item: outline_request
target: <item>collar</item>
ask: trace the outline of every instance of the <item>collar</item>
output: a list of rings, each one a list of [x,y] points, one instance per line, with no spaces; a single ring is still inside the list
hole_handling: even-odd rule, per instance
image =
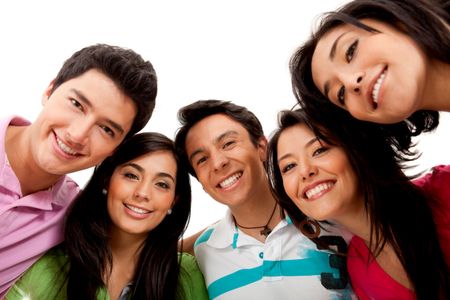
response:
[[[206,243],[210,246],[214,248],[221,249],[231,246],[233,249],[249,245],[262,245],[263,243],[257,240],[251,236],[247,234],[242,231],[235,225],[231,211],[228,208],[225,215],[220,221],[213,225],[212,229],[213,229]],[[283,228],[291,224],[290,220],[282,219],[275,227],[269,235],[266,240],[270,239],[271,236],[275,234]]]

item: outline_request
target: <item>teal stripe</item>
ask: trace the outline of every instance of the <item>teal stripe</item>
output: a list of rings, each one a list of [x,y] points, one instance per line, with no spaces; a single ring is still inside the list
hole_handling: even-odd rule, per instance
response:
[[[264,277],[293,276],[320,276],[321,273],[326,272],[332,273],[337,276],[339,276],[338,270],[330,267],[329,262],[329,255],[328,253],[316,251],[314,257],[294,260],[270,261],[264,261],[262,265],[255,268],[240,270],[223,277],[211,283],[208,287],[208,292],[211,299],[213,299],[225,293],[230,291],[258,281]]]
[[[293,224],[293,223],[289,215],[286,215],[286,218],[285,218],[287,222],[289,225]]]
[[[200,244],[204,242],[208,241],[211,235],[214,230],[213,228],[210,228],[200,235],[200,237],[195,241],[194,246],[195,247],[196,247]]]

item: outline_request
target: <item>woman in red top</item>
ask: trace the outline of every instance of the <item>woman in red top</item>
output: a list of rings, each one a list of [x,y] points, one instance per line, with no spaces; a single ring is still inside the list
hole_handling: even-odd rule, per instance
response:
[[[376,124],[357,120],[344,111],[331,115],[323,114],[312,117],[305,114],[303,110],[284,111],[279,118],[279,127],[269,143],[268,168],[272,187],[281,205],[300,228],[308,234],[318,233],[319,227],[314,228],[315,220],[339,224],[355,235],[349,245],[347,264],[351,282],[356,294],[362,299],[450,299],[449,268],[445,263],[444,254],[450,260],[450,251],[442,252],[439,242],[449,245],[450,235],[436,229],[433,218],[438,210],[443,215],[437,226],[449,226],[448,219],[450,215],[449,198],[439,194],[434,198],[418,189],[402,171],[404,163],[415,158],[415,153],[405,150],[399,152],[394,139],[389,140],[384,129]],[[316,242],[320,243],[323,238],[315,237]],[[429,183],[435,179],[423,179]]]

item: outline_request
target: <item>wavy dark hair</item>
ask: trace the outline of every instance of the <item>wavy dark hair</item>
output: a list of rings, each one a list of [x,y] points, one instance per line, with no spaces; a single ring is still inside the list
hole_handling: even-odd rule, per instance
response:
[[[444,0],[353,0],[335,11],[324,15],[317,29],[302,46],[297,49],[290,59],[290,69],[293,91],[300,105],[305,109],[308,114],[317,114],[322,112],[322,106],[331,103],[316,86],[312,78],[311,61],[318,42],[327,32],[340,25],[347,23],[371,32],[377,32],[376,30],[360,22],[361,19],[369,18],[390,24],[409,36],[416,42],[426,55],[446,63],[450,63],[450,32],[449,28],[450,18],[449,10],[450,6],[450,1]],[[401,141],[405,141],[404,136],[416,136],[422,133],[434,130],[439,125],[439,115],[437,111],[421,110],[414,113],[399,125],[386,126],[393,137],[397,137]],[[335,111],[343,109],[336,106],[331,108]],[[410,145],[401,143],[404,150]]]
[[[337,112],[334,121],[320,115],[313,119],[303,109],[283,111],[279,114],[278,129],[273,133],[268,146],[268,172],[272,190],[280,204],[287,212],[295,224],[299,224],[306,217],[287,195],[284,189],[283,182],[277,159],[278,155],[277,148],[279,137],[285,129],[300,124],[305,124],[321,140],[329,144],[342,148],[346,154],[354,171],[364,198],[364,204],[371,223],[370,240],[369,249],[375,249],[374,256],[378,255],[387,242],[393,247],[409,278],[412,283],[418,299],[450,299],[449,282],[449,274],[439,242],[427,197],[410,180],[403,172],[402,167],[407,162],[415,159],[419,153],[411,153],[407,155],[397,150],[396,145],[391,143],[392,139],[382,128],[373,123],[358,120],[352,117],[343,110]],[[335,121],[339,122],[340,126],[335,126]]]
[[[257,146],[260,138],[264,136],[262,125],[256,116],[246,108],[228,101],[209,99],[211,100],[199,100],[181,108],[178,112],[178,119],[182,126],[177,131],[175,139],[176,148],[184,165],[187,166],[190,174],[197,178],[194,170],[192,167],[186,152],[185,146],[187,134],[193,126],[205,118],[212,115],[219,114],[226,115],[242,125],[247,131],[254,146]]]
[[[69,58],[64,63],[53,82],[52,94],[64,82],[79,76],[92,69],[95,69],[101,72],[111,79],[123,93],[130,97],[136,107],[136,115],[129,132],[127,133],[126,139],[142,129],[148,122],[154,110],[157,91],[157,78],[156,73],[150,61],[146,61],[138,54],[130,49],[104,44],[98,44],[86,47],[76,52]]]
[[[67,295],[69,299],[95,299],[98,288],[105,286],[102,275],[110,273],[112,262],[112,256],[109,244],[108,230],[111,222],[107,209],[107,196],[102,193],[102,188],[107,188],[114,170],[125,163],[140,156],[157,151],[168,151],[174,154],[177,164],[175,199],[171,215],[167,215],[157,227],[150,231],[142,246],[133,280],[131,299],[182,299],[183,295],[176,295],[180,270],[177,244],[186,228],[190,216],[191,198],[191,191],[188,172],[183,167],[175,153],[174,144],[170,139],[160,133],[140,133],[127,140],[109,157],[95,169],[91,178],[83,190],[77,197],[67,217],[65,228],[65,245],[70,261],[70,270],[68,276]]]

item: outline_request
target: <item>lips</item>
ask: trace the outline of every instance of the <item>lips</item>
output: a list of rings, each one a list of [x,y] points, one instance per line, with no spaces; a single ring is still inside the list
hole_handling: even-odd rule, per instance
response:
[[[381,89],[381,87],[384,81],[386,76],[387,68],[385,68],[378,77],[373,85],[373,87],[371,93],[371,97],[374,109],[376,109],[378,105],[379,94]]]
[[[237,172],[228,177],[224,180],[220,182],[217,186],[217,187],[222,188],[224,189],[229,187],[233,185],[236,181],[238,181],[241,176],[242,176],[243,172],[242,171],[238,171],[240,172]]]
[[[71,156],[79,156],[82,155],[75,150],[62,141],[56,134],[55,132],[54,134],[59,151],[60,150],[65,154]]]
[[[143,215],[151,213],[153,211],[148,210],[129,204],[124,203],[124,206],[129,209],[135,213],[140,214],[138,215]]]
[[[334,187],[335,181],[326,181],[314,184],[305,188],[302,194],[304,199],[311,200],[316,199],[326,193]]]

